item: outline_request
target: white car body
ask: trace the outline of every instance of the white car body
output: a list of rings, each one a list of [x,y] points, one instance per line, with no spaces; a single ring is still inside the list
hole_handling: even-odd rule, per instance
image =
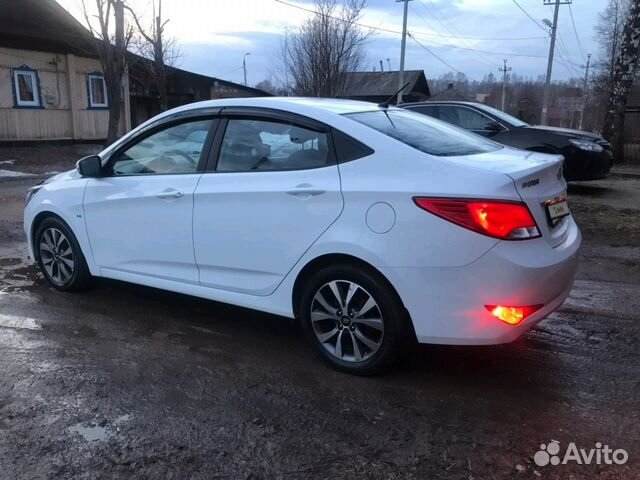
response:
[[[443,157],[429,155],[349,118],[345,113],[376,110],[381,107],[368,103],[336,100],[262,98],[209,101],[180,107],[148,121],[99,154],[104,159],[150,125],[176,115],[198,110],[237,107],[275,110],[307,117],[337,129],[371,148],[375,153],[353,161],[307,170],[268,171],[83,178],[76,170],[60,174],[41,185],[25,209],[24,226],[33,259],[33,221],[50,212],[60,217],[72,229],[83,252],[91,274],[219,301],[294,318],[293,292],[298,275],[309,263],[328,255],[354,257],[376,268],[391,284],[408,310],[418,342],[467,345],[504,343],[513,340],[558,308],[572,288],[581,236],[570,214],[552,229],[546,220],[543,203],[565,193],[566,184],[559,173],[562,157],[521,151],[506,147],[478,155]],[[519,241],[499,240],[461,227],[422,210],[411,199],[415,197],[479,198],[525,202],[537,222],[541,237]],[[544,306],[517,325],[509,325],[490,314],[485,305],[538,305]]]

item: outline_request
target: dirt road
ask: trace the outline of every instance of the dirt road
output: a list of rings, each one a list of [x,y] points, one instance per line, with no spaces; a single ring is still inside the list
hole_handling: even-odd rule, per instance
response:
[[[330,371],[307,346],[290,321],[224,305],[117,282],[101,281],[93,291],[82,294],[61,294],[48,287],[34,267],[27,266],[21,226],[22,195],[34,178],[0,180],[0,465],[2,478],[161,478],[165,479],[380,478],[388,479],[473,478],[640,478],[640,211],[640,179],[614,179],[571,187],[570,200],[585,237],[578,279],[568,302],[557,312],[515,343],[496,347],[450,347],[422,346],[392,371],[378,378],[358,378]],[[629,453],[626,465],[535,465],[533,455],[552,440],[559,441],[563,451],[572,442],[589,451],[598,442]]]

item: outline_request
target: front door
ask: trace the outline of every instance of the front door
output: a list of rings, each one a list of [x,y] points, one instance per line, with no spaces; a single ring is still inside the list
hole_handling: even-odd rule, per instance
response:
[[[194,248],[202,286],[258,295],[268,295],[273,292],[285,276],[313,243],[338,218],[343,206],[338,169],[331,151],[328,133],[304,127],[285,121],[246,117],[240,118],[230,117],[226,122],[226,129],[220,143],[219,154],[209,172],[204,173],[195,193],[194,216]]]
[[[193,195],[201,174],[201,158],[207,155],[213,119],[195,119],[171,124],[144,135],[113,155],[105,167],[106,176],[89,180],[84,201],[84,213],[93,256],[103,275],[108,276],[110,271],[131,273],[195,284],[199,283],[193,248],[192,223]]]

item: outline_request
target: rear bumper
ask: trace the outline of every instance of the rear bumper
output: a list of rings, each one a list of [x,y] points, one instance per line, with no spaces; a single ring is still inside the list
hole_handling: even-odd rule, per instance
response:
[[[501,242],[475,262],[462,267],[444,268],[387,268],[381,270],[393,282],[411,317],[418,341],[422,343],[465,345],[483,345],[498,344],[513,341],[558,308],[570,293],[576,272],[581,235],[573,219],[566,241],[553,249],[544,238],[521,242]],[[485,305],[525,306],[543,304],[542,309],[528,317],[519,326],[508,325],[496,318],[486,309]]]
[[[605,150],[601,152],[587,152],[583,150],[576,149],[572,149],[562,154],[565,156],[564,173],[565,179],[568,181],[593,180],[606,178],[609,174],[613,161],[613,156],[611,150]]]

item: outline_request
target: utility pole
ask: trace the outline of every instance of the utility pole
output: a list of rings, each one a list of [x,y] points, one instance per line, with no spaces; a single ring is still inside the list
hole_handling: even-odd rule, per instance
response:
[[[386,58],[387,63],[388,67],[388,71],[391,71],[390,58]]]
[[[384,72],[383,63],[383,61],[381,60],[379,61],[380,65],[380,71],[383,72]]]
[[[246,56],[250,55],[250,52],[248,52],[244,54],[243,59],[243,67],[244,81],[244,85],[247,86],[247,80],[246,61]]]
[[[591,55],[590,52],[587,56],[587,61],[586,66],[581,64],[581,68],[585,68],[585,75],[583,87],[583,97],[582,106],[579,119],[578,128],[580,131],[583,127],[584,112],[586,108],[587,98],[587,94],[588,78],[590,66],[590,59]]]
[[[407,27],[408,5],[409,0],[396,0],[396,2],[404,2],[403,25],[401,47],[400,67],[399,76],[399,81],[398,88],[401,89],[404,85],[404,69],[405,53],[406,45]],[[402,103],[403,94],[402,90],[400,90],[397,97],[397,104]]]
[[[507,68],[507,59],[503,59],[504,65],[504,66],[505,67],[497,69],[503,73],[502,93],[501,110],[505,112],[505,104],[506,90],[507,76],[507,72],[511,71],[512,69],[511,67]]]
[[[560,4],[571,4],[573,0],[543,0],[544,5],[555,5],[554,10],[553,22],[551,25],[551,37],[546,76],[544,91],[541,119],[541,124],[546,126],[547,120],[548,106],[549,102],[551,78],[552,70],[556,36],[559,8]],[[548,25],[548,21],[543,22]]]

